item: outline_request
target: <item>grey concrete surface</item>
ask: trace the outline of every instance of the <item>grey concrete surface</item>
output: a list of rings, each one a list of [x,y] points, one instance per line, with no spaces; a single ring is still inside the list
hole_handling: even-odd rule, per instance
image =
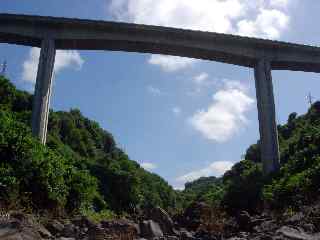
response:
[[[36,83],[33,103],[32,120],[32,129],[33,135],[38,137],[40,139],[41,143],[45,144],[47,135],[47,129],[49,113],[50,101],[52,85],[52,81],[54,65],[56,49],[55,51],[55,43],[53,39],[43,39],[42,42],[39,62]]]
[[[26,45],[40,47],[42,39],[50,37],[55,40],[57,49],[100,50],[108,50],[134,52],[166,54],[171,55],[217,61],[249,67],[254,67],[257,60],[266,57],[270,59],[272,69],[281,69],[305,71],[320,72],[320,48],[296,44],[223,34],[163,27],[103,21],[74,19],[50,17],[6,14],[0,14],[0,42]]]
[[[260,59],[257,63],[254,69],[255,75],[255,82],[257,103],[258,111],[259,127],[261,146],[261,158],[263,165],[263,172],[267,174],[278,170],[280,166],[280,159],[277,128],[275,108],[274,99],[272,79],[271,72],[271,65],[269,60],[265,59]]]

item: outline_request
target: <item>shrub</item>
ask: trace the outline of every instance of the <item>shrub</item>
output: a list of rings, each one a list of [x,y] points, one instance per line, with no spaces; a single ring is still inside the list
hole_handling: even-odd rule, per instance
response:
[[[235,213],[242,210],[255,211],[261,205],[262,193],[262,188],[264,181],[262,171],[261,164],[256,164],[248,160],[244,160],[232,166],[234,167],[224,175],[223,179],[225,186],[225,193],[222,200],[222,204],[225,209],[230,213]]]

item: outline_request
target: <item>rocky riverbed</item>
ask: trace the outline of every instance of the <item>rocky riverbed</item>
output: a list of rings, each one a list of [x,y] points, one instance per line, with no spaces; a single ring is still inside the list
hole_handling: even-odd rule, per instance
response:
[[[134,221],[126,219],[122,219],[95,223],[84,217],[79,216],[71,219],[44,219],[38,218],[33,215],[26,214],[19,212],[12,212],[2,213],[0,224],[0,240],[20,240],[25,239],[29,240],[33,239],[38,240],[42,239],[75,240],[99,240],[106,239],[129,240],[141,240],[145,239],[164,240],[253,240],[320,240],[320,204],[305,208],[298,212],[284,213],[280,215],[270,214],[263,214],[251,216],[248,212],[241,212],[235,217],[230,217],[224,220],[219,219],[214,222],[210,222],[213,216],[208,207],[204,204],[195,204],[188,209],[179,217],[173,220],[165,211],[160,208],[152,209],[145,218]]]

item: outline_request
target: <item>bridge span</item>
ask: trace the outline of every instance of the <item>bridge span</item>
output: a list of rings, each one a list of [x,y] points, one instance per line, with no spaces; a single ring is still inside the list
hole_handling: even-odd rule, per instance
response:
[[[41,48],[34,98],[32,118],[32,132],[44,145],[46,140],[53,70],[56,50],[61,49],[94,50],[103,50],[163,54],[214,61],[254,68],[261,147],[261,157],[265,174],[279,170],[280,163],[279,148],[271,70],[285,70],[315,72],[320,72],[320,48],[311,46],[224,34],[154,26],[114,22],[26,15],[0,14],[0,43],[16,44]]]

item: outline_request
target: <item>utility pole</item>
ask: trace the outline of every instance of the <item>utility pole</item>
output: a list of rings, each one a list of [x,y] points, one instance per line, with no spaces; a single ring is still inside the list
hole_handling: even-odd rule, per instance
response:
[[[1,67],[0,76],[1,76],[5,77],[6,73],[7,66],[7,62],[5,59],[4,62],[0,65]]]
[[[312,106],[314,97],[310,94],[312,93],[310,91],[307,97],[307,100],[310,105],[311,106]]]

